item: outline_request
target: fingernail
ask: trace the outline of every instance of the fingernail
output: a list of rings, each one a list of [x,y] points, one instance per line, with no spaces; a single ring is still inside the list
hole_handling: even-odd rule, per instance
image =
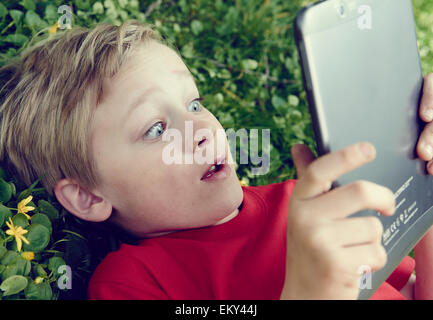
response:
[[[428,144],[424,144],[423,143],[422,148],[424,152],[428,158],[428,160],[432,159],[433,155],[433,148]]]
[[[427,166],[431,173],[432,172],[433,174],[433,161],[430,161],[427,165]]]
[[[423,112],[424,118],[427,120],[425,121],[429,121],[429,122],[433,120],[433,109],[429,109],[431,108],[427,109]]]
[[[373,156],[374,152],[373,148],[368,144],[366,143],[362,143],[360,146],[360,148],[362,152],[365,156],[368,160],[369,159]]]

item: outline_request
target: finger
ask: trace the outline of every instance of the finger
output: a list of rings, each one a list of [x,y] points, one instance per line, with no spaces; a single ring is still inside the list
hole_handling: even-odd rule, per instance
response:
[[[298,199],[306,199],[314,197],[328,191],[332,187],[332,182],[342,175],[359,167],[373,160],[375,156],[375,149],[373,145],[367,142],[363,142],[361,143],[353,144],[338,151],[327,154],[319,158],[312,162],[304,173],[302,177],[297,183],[297,185],[293,192],[293,196]]]
[[[335,246],[344,247],[380,242],[382,238],[383,230],[383,225],[377,217],[371,216],[366,216],[362,217],[356,217],[345,219],[338,219],[329,224],[327,231]]]
[[[365,281],[366,277],[371,277],[371,273],[384,267],[387,260],[387,255],[383,245],[376,243],[350,247],[339,251],[338,256],[333,258],[338,260],[338,266],[339,281],[348,287],[356,287],[360,288],[361,281]]]
[[[433,160],[430,160],[427,164],[427,170],[430,175],[433,175]]]
[[[320,212],[321,217],[326,213],[326,217],[333,218],[333,219],[344,218],[362,210],[374,210],[388,216],[392,215],[395,209],[395,200],[393,192],[389,188],[368,181],[360,180],[350,184],[339,187],[332,190],[325,194],[314,199],[309,200],[307,205],[308,211],[313,213]]]
[[[384,267],[386,263],[387,259],[387,255],[386,251],[382,245],[377,243],[364,244],[366,245],[354,246],[350,247],[343,250],[343,255],[342,259],[347,263],[347,268],[354,271],[358,272],[371,270],[373,272],[378,270]]]
[[[303,144],[295,144],[291,149],[292,157],[296,168],[297,174],[297,178],[300,179],[303,175],[310,164],[315,160],[315,156],[307,146]]]
[[[421,119],[426,122],[431,122],[433,119],[433,74],[429,74],[424,78],[423,91],[423,92],[420,105],[420,111],[419,109]]]
[[[426,124],[421,134],[417,144],[417,153],[419,158],[425,161],[429,161],[432,160],[433,156],[433,122]]]

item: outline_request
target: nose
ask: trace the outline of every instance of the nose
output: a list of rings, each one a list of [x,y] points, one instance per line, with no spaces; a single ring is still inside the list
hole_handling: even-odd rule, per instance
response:
[[[194,139],[193,144],[193,153],[201,152],[205,152],[204,150],[210,147],[215,144],[216,136],[216,128],[213,124],[208,121],[207,122],[203,121],[204,122],[194,122],[193,139]]]
[[[201,148],[203,148],[203,144],[205,144],[208,140],[205,138],[204,138],[197,143],[197,147],[194,148],[194,150]]]
[[[219,131],[217,123],[208,119],[198,119],[190,122],[189,127],[186,125],[185,136],[185,149],[186,153],[191,153],[195,159],[195,157],[205,158],[213,161],[217,155],[226,155],[226,151],[225,134],[224,138]]]

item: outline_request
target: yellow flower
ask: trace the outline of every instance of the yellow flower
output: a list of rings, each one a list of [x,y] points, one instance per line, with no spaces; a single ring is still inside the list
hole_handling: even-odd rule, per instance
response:
[[[241,186],[248,186],[249,184],[249,182],[247,178],[243,178],[240,180],[238,179],[240,183]]]
[[[38,284],[42,283],[44,279],[42,277],[38,276],[33,282],[35,283],[33,284]]]
[[[10,228],[5,233],[11,236],[14,236],[17,243],[17,247],[18,251],[21,251],[22,243],[22,242],[26,242],[24,243],[29,244],[29,242],[23,235],[27,233],[29,231],[24,229],[21,226],[15,227],[11,219],[10,217],[9,219],[10,223],[6,221],[6,225]]]
[[[57,32],[58,28],[58,22],[55,23],[55,24],[50,27],[48,31],[49,31],[49,37],[50,37]]]
[[[34,252],[30,251],[25,251],[27,252],[23,252],[21,255],[25,260],[29,261],[33,260],[35,256]]]
[[[35,209],[34,207],[30,206],[25,206],[32,200],[32,196],[30,196],[25,199],[24,199],[18,203],[17,207],[18,209],[18,213],[20,213],[24,214],[27,218],[29,220],[30,220],[30,216],[26,214],[26,213]]]

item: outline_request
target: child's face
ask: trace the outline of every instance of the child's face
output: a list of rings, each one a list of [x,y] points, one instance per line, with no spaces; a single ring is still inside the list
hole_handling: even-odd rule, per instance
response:
[[[200,227],[216,224],[229,215],[236,212],[243,200],[243,193],[231,158],[227,160],[231,174],[227,178],[217,181],[200,180],[211,164],[185,163],[185,153],[192,154],[197,151],[198,141],[191,142],[191,148],[185,142],[185,121],[193,122],[193,134],[200,129],[209,129],[216,136],[215,129],[224,130],[217,119],[203,106],[200,112],[192,102],[200,96],[191,74],[179,56],[169,48],[152,40],[140,49],[121,69],[119,73],[108,81],[103,101],[97,106],[92,125],[91,144],[98,171],[102,180],[101,186],[97,190],[104,199],[110,201],[115,212],[112,218],[114,222],[136,235],[141,236],[151,233]],[[169,128],[176,129],[182,136],[181,148],[182,164],[166,164],[163,160],[163,149],[172,142],[173,137],[168,141],[162,141],[162,132]],[[223,143],[226,154],[230,158],[228,142],[224,134],[224,139],[220,139],[213,143],[204,143],[202,147],[213,151],[216,158],[217,143]],[[144,93],[146,99],[131,108],[131,104]]]

